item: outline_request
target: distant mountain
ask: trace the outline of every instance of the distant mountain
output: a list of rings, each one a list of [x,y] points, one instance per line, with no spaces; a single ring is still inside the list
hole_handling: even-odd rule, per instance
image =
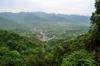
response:
[[[0,15],[0,28],[8,28],[6,29],[10,28],[13,29],[17,29],[22,32],[24,31],[27,32],[31,33],[30,32],[30,31],[35,32],[33,31],[38,32],[42,32],[40,31],[45,32],[49,32],[53,34],[58,34],[59,36],[59,32],[61,34],[68,32],[67,33],[73,32],[71,33],[75,33],[75,31],[78,32],[78,31],[81,32],[86,32],[88,30],[90,23],[90,16],[73,15],[55,14],[53,13],[37,12],[23,12],[17,13],[5,12],[1,12]]]
[[[27,32],[29,32],[29,28],[24,25],[13,20],[2,17],[0,17],[0,29],[10,30],[18,33]]]
[[[15,13],[5,12],[1,12],[0,15],[2,17],[13,20],[20,22],[26,23],[30,23],[33,24],[31,23],[42,22],[62,22],[73,23],[77,23],[78,25],[78,23],[82,24],[89,25],[89,23],[90,17],[88,16],[72,15],[71,15],[57,14],[50,13],[40,12],[25,12]]]
[[[11,29],[12,26],[12,30],[13,29],[17,27],[21,27],[21,25],[16,22],[12,20],[1,17],[0,18],[0,28],[6,28]]]

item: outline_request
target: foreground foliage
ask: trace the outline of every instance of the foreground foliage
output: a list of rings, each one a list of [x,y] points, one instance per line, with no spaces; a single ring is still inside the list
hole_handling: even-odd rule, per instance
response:
[[[63,61],[63,62],[61,66],[92,66],[90,65],[95,66],[96,66],[93,59],[94,59],[94,58],[93,54],[91,54],[85,50],[78,50],[80,51],[75,51],[69,55],[64,58]]]
[[[6,31],[2,30],[0,30],[0,64],[1,64],[0,66],[7,66],[5,65],[10,66],[62,66],[60,65],[65,66],[69,64],[73,64],[77,62],[78,64],[78,60],[84,60],[82,59],[88,60],[92,63],[94,60],[95,56],[91,53],[86,50],[85,43],[84,43],[86,39],[85,38],[84,40],[85,36],[79,36],[78,38],[69,40],[67,39],[54,39],[48,42],[42,42],[36,39],[32,39],[32,40],[26,37],[23,37],[11,32]],[[80,64],[85,64],[89,62],[85,61],[86,62]],[[79,39],[79,40],[76,39],[80,38]],[[88,66],[90,66],[89,64]]]
[[[20,36],[14,33],[2,30],[0,30],[0,66],[97,66],[95,62],[97,61],[100,62],[100,30],[100,10],[99,6],[100,4],[100,0],[97,0],[96,5],[96,11],[91,18],[92,21],[92,25],[88,33],[83,35],[81,35],[75,38],[65,39],[54,39],[47,42],[42,42],[34,38],[33,39],[25,37]]]

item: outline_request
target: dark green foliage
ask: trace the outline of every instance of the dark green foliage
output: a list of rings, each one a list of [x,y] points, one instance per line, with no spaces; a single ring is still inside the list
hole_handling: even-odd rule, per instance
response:
[[[37,55],[39,51],[40,50],[35,50],[37,49],[37,45],[41,50],[40,46],[41,48],[40,41],[36,40],[39,42],[34,41],[36,42],[33,41],[32,43],[32,40],[25,37],[22,37],[14,33],[6,31],[0,30],[0,63],[1,65],[0,66],[4,66],[2,65],[7,66],[5,65],[10,66],[17,66],[21,64],[21,66],[25,66],[26,63],[26,65],[30,63],[30,64],[34,63],[33,64],[37,61],[34,59],[39,57]]]
[[[94,53],[87,50],[87,46],[89,50],[90,49],[95,49],[96,53],[96,56],[99,60],[100,56],[100,35],[100,21],[99,14],[100,14],[98,6],[100,2],[96,2],[96,6],[97,10],[96,11],[91,18],[91,21],[92,25],[89,31],[89,33],[83,35],[79,35],[81,32],[81,34],[85,32],[87,29],[87,28],[85,29],[84,26],[80,25],[74,25],[74,27],[72,23],[72,28],[76,28],[74,30],[69,29],[69,28],[65,31],[66,28],[64,26],[64,29],[65,33],[58,37],[61,37],[59,38],[55,37],[57,38],[47,41],[49,42],[44,42],[40,41],[33,36],[36,34],[32,32],[34,32],[33,29],[30,31],[29,29],[29,32],[22,29],[22,34],[18,35],[15,29],[16,34],[10,31],[0,30],[0,66],[96,66],[95,59],[95,51]],[[64,15],[60,15],[60,18],[59,15],[51,14],[51,16],[48,16],[48,14],[40,13],[38,15],[38,13],[34,15],[33,13],[28,13],[30,14],[24,13],[19,13],[16,15],[12,13],[6,13],[6,16],[5,14],[1,14],[2,17],[6,17],[4,18],[0,18],[1,22],[0,23],[2,24],[1,26],[3,29],[2,25],[4,24],[4,25],[6,24],[9,26],[13,24],[7,24],[8,23],[5,21],[13,22],[10,20],[4,19],[6,18],[13,19],[11,20],[17,21],[18,21],[18,23],[22,22],[24,26],[25,25],[29,27],[30,26],[31,26],[30,28],[33,28],[33,24],[37,27],[42,28],[42,30],[47,30],[49,31],[43,31],[51,34],[47,35],[50,36],[50,37],[55,34],[56,36],[56,33],[62,32],[62,25],[66,23],[66,19],[71,22],[72,22],[73,24],[74,18],[78,18],[77,17],[80,19],[78,23],[80,23],[80,20],[84,20],[82,21],[85,22],[85,19],[79,18],[80,17],[70,16],[70,17],[69,19],[65,18],[65,16]],[[59,24],[59,22],[63,22],[60,24],[60,27],[57,27],[59,26],[54,24]],[[38,22],[42,25],[37,25],[38,23]],[[18,29],[19,33],[21,30]],[[32,22],[33,20],[34,18],[34,23]],[[70,19],[70,18],[73,20],[70,21]],[[53,34],[52,31],[55,31]],[[20,17],[16,16],[19,15]],[[42,17],[42,18],[39,17],[43,16]],[[52,18],[56,17],[55,18],[55,19]],[[75,20],[76,22],[78,21],[76,20]],[[40,22],[44,21],[43,22],[43,23]],[[88,26],[86,25],[85,25],[86,27]],[[82,26],[81,27],[81,28],[78,27]],[[29,21],[30,23],[27,22]],[[45,27],[43,26],[46,25]],[[74,34],[75,36],[72,35]],[[19,36],[22,35],[24,36]],[[4,21],[5,23],[3,23]],[[69,23],[68,25],[70,25]],[[37,31],[36,33],[38,33]],[[24,34],[25,32],[25,36]],[[63,40],[62,38],[63,36]],[[15,17],[12,17],[13,16]],[[77,36],[78,35],[80,36]]]
[[[49,47],[48,48],[51,48],[45,52],[49,53],[49,56],[46,56],[46,58],[48,57],[48,59],[45,60],[49,62],[49,64],[54,64],[55,63],[58,64],[57,66],[60,66],[64,57],[64,58],[72,54],[74,54],[73,52],[76,52],[77,53],[77,51],[82,50],[86,51],[88,54],[92,55],[90,58],[92,58],[91,60],[93,60],[94,63],[94,55],[86,50],[86,46],[85,45],[86,45],[85,43],[87,39],[86,37],[87,37],[87,35],[84,35],[84,36],[80,36],[74,39],[68,40],[68,39],[62,39],[60,40],[60,39],[59,40],[55,40],[54,41],[53,40],[49,43]],[[53,62],[51,62],[48,59],[52,59]],[[77,60],[78,58],[76,58]],[[52,44],[50,45],[50,44]],[[84,52],[83,53],[84,54]],[[51,57],[49,58],[49,57]],[[73,59],[73,60],[75,60]],[[78,39],[78,40],[77,39]],[[48,54],[47,55],[48,55]],[[87,55],[87,54],[86,54]],[[84,55],[83,55],[84,56]],[[93,57],[93,58],[92,57]],[[83,64],[84,64],[84,63]],[[94,64],[95,64],[95,63]]]
[[[87,46],[89,50],[93,50],[95,52],[96,56],[97,63],[98,61],[100,64],[100,58],[99,60],[100,56],[100,50],[98,50],[100,47],[100,0],[96,0],[95,6],[96,8],[95,14],[94,12],[91,17],[91,22],[92,24],[90,29],[88,39],[88,43],[87,41],[88,45],[87,43],[88,46]]]
[[[95,66],[97,66],[94,64],[94,60],[92,59],[96,58],[92,55],[94,54],[91,54],[85,50],[82,49],[82,50],[75,51],[69,55],[64,58],[61,66],[92,66],[90,65]]]
[[[1,46],[6,46],[11,50],[16,50],[21,52],[22,51],[26,50],[28,46],[29,47],[33,47],[31,46],[29,45],[32,45],[32,42],[29,42],[31,41],[26,38],[21,37],[18,35],[14,33],[12,33],[5,31],[0,31],[0,40]],[[33,45],[34,45],[34,44],[33,43]]]
[[[93,50],[94,50],[98,47],[100,46],[100,1],[96,2],[95,5],[96,9],[95,14],[94,12],[91,18],[92,25],[90,29],[90,32],[89,41],[90,39],[89,44],[89,48]]]
[[[85,36],[80,36],[75,39],[67,40],[69,39],[58,39],[52,40],[46,43],[35,39],[34,41],[32,38],[32,40],[26,37],[22,37],[12,32],[4,31],[5,30],[0,30],[0,60],[1,66],[4,66],[2,65],[7,66],[5,65],[12,66],[26,66],[24,65],[29,66],[41,66],[39,65],[44,66],[60,66],[62,63],[64,57],[65,59],[65,57],[70,55],[74,52],[76,52],[82,49],[86,50],[85,43],[84,44],[85,40]],[[76,59],[78,59],[77,57]],[[78,39],[80,40],[77,40]]]

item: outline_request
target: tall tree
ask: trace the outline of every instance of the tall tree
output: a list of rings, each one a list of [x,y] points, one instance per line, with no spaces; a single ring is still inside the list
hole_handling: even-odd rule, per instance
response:
[[[89,40],[88,47],[90,50],[94,50],[96,54],[96,58],[99,63],[100,61],[100,0],[96,0],[95,5],[96,11],[92,14],[91,19],[91,23],[92,23],[89,33],[89,39],[88,42]]]
[[[89,47],[88,45],[89,49],[94,50],[98,47],[100,46],[100,0],[96,0],[95,6],[96,10],[92,15],[91,17],[91,21],[92,25],[89,32],[90,32],[89,41]]]

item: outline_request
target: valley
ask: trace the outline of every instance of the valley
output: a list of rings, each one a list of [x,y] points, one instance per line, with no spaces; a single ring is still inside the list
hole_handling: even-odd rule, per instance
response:
[[[56,14],[51,13],[39,12],[25,12],[15,13],[5,12],[1,12],[0,15],[0,26],[1,30],[3,27],[3,29],[10,30],[23,36],[27,36],[31,38],[34,36],[35,37],[40,39],[41,38],[37,37],[37,35],[40,36],[38,35],[42,36],[41,33],[41,31],[44,35],[43,34],[43,39],[41,40],[50,40],[52,38],[56,39],[61,38],[59,39],[70,37],[74,37],[81,34],[86,33],[88,30],[90,25],[89,21],[90,17],[88,16],[72,15]],[[47,36],[44,36],[45,35]]]
[[[75,0],[0,0],[0,66],[100,66],[100,0]],[[95,5],[95,9],[94,7]]]

